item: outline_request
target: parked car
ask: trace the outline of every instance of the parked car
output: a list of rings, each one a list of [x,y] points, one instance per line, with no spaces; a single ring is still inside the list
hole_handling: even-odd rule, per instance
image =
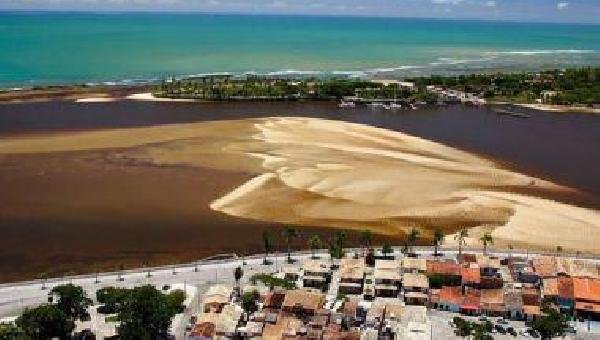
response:
[[[506,329],[508,333],[509,334],[515,337],[518,335],[516,331],[513,327],[509,327]]]
[[[498,333],[502,334],[506,334],[506,332],[505,328],[499,325],[495,325],[494,328]]]
[[[538,333],[538,332],[533,329],[529,328],[528,330],[527,328],[527,332],[529,335],[530,336],[534,338],[538,338],[540,337]]]

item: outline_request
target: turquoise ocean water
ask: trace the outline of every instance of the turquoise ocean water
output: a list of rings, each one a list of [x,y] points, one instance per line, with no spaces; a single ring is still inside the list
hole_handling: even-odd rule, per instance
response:
[[[377,18],[291,16],[263,16],[149,13],[94,13],[0,12],[0,87],[17,87],[34,85],[113,82],[130,83],[159,79],[164,77],[211,73],[331,74],[388,77],[436,73],[453,73],[527,70],[584,65],[600,65],[600,25],[524,23]]]

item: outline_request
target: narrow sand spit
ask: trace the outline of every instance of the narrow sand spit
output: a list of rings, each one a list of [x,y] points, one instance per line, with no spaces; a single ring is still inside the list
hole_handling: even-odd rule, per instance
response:
[[[570,112],[591,113],[600,114],[600,109],[596,108],[585,107],[562,105],[540,104],[513,104],[513,105],[527,108],[537,110],[555,112]]]
[[[117,98],[107,97],[89,97],[87,98],[80,98],[75,100],[75,102],[80,103],[96,103],[109,102],[113,102],[118,100]]]
[[[192,99],[184,99],[162,98],[156,97],[151,93],[138,93],[134,94],[131,94],[124,98],[131,100],[148,101],[170,102],[193,102],[198,100]]]
[[[212,122],[65,134],[49,136],[0,139],[0,154],[55,152],[98,149],[113,149],[116,157],[162,165],[199,166],[253,173],[255,177],[212,203],[210,208],[230,215],[274,222],[356,229],[369,228],[378,233],[390,235],[404,234],[412,227],[420,228],[426,237],[436,228],[441,228],[450,235],[465,226],[472,228],[472,243],[483,230],[491,230],[497,244],[527,245],[543,248],[561,247],[600,253],[600,212],[553,201],[547,198],[526,195],[521,192],[568,191],[572,189],[501,168],[490,160],[434,142],[405,134],[363,125],[319,119],[288,117]]]

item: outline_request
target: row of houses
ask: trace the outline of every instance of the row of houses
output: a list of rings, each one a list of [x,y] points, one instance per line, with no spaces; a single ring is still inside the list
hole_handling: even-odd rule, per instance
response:
[[[543,302],[552,303],[567,314],[596,318],[600,318],[600,267],[596,261],[547,256],[528,258],[509,257],[501,258],[479,254],[463,254],[455,258],[423,257],[380,257],[372,261],[358,255],[338,260],[309,259],[301,263],[285,265],[274,275],[296,282],[298,288],[289,290],[248,285],[244,290],[260,290],[260,309],[256,312],[245,316],[232,287],[214,286],[203,297],[203,313],[199,315],[189,336],[193,339],[237,337],[275,339],[427,339],[431,337],[431,324],[426,310],[432,309],[469,315],[487,315],[519,320],[533,319],[541,315]]]

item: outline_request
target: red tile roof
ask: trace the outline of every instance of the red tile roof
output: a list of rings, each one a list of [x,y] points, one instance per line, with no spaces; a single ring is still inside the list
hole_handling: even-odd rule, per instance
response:
[[[585,300],[591,302],[600,303],[600,280],[596,279],[584,278],[572,278],[573,285],[573,289],[575,300]]]
[[[575,307],[577,310],[584,311],[592,311],[595,313],[600,313],[600,304],[596,303],[578,302],[575,303]]]
[[[462,279],[463,283],[479,284],[481,281],[480,273],[480,269],[477,267],[471,268],[473,267],[466,268],[462,267],[461,270]]]
[[[263,306],[266,308],[271,308],[280,309],[282,305],[285,298],[285,292],[283,291],[277,291],[275,292],[269,292],[265,293],[262,297],[263,301]]]
[[[457,256],[457,259],[459,263],[476,263],[477,261],[477,259],[476,254],[472,254],[464,253],[459,256]]]
[[[561,276],[557,278],[557,292],[560,297],[568,299],[573,299],[574,297],[574,291],[573,278]]]
[[[475,290],[470,290],[464,295],[462,303],[460,306],[461,309],[467,309],[478,310],[480,307],[480,292]]]
[[[461,304],[462,300],[462,296],[461,287],[455,287],[443,286],[440,291],[439,294],[439,301],[445,303],[455,304],[457,305]]]

